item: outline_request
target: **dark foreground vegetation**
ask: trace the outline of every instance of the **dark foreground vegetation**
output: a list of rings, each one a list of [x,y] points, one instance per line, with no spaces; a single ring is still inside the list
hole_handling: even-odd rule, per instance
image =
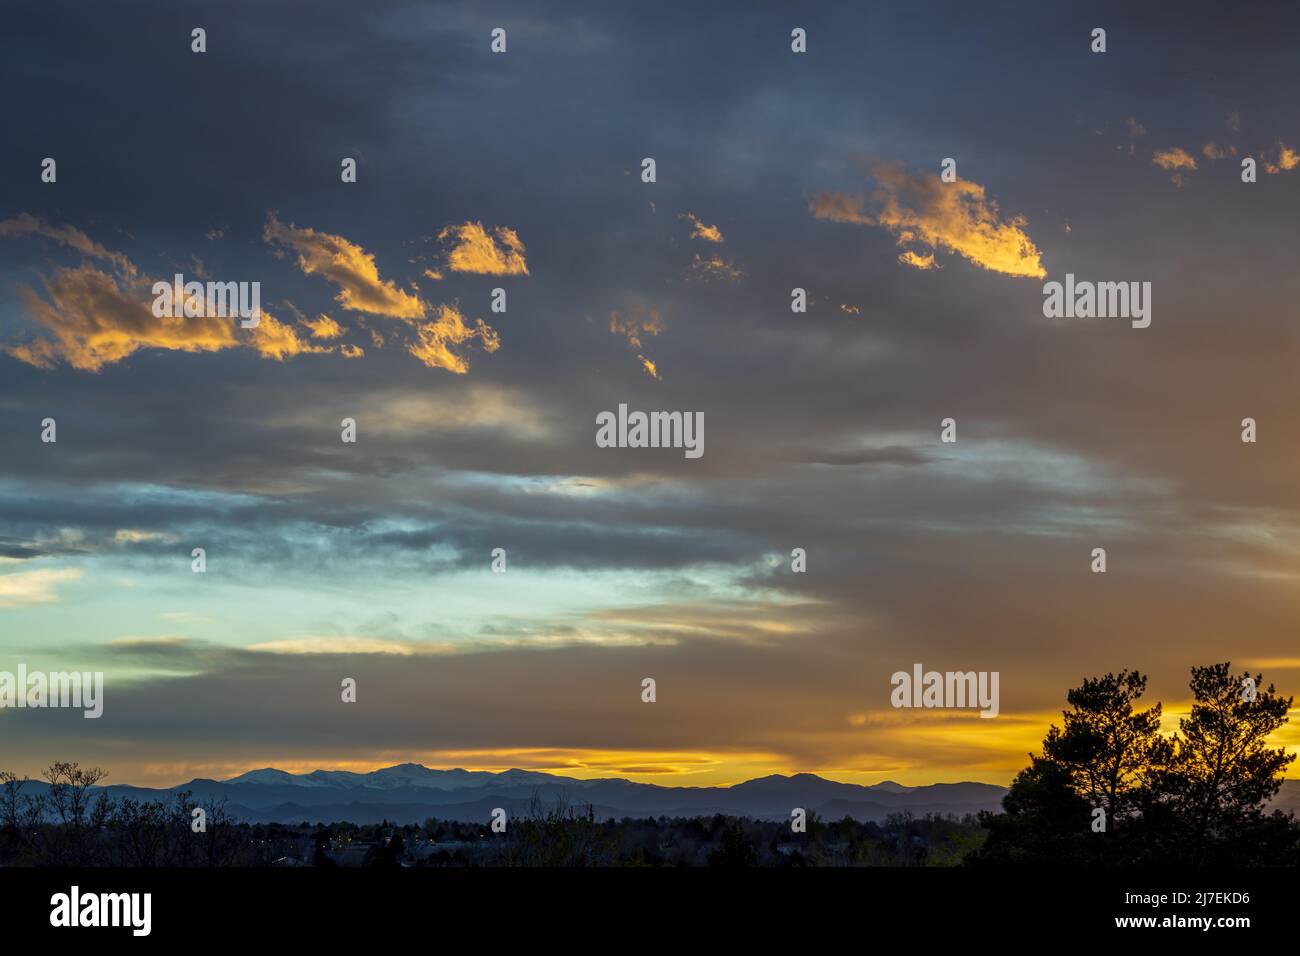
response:
[[[1102,866],[1184,865],[1300,866],[1300,825],[1292,815],[1265,811],[1294,757],[1264,741],[1286,722],[1292,698],[1282,698],[1256,674],[1231,675],[1229,664],[1193,668],[1191,686],[1196,703],[1173,735],[1161,734],[1161,705],[1138,708],[1146,677],[1129,671],[1086,680],[1069,694],[1062,727],[1051,726],[1039,753],[1017,777],[1000,813],[962,818],[891,816],[881,823],[823,820],[809,812],[805,832],[793,833],[790,822],[727,817],[597,820],[590,807],[534,803],[528,815],[510,820],[505,833],[494,833],[489,825],[428,819],[422,826],[237,823],[222,804],[196,804],[188,792],[175,793],[169,802],[110,799],[96,788],[105,772],[57,762],[42,774],[49,787],[36,792],[13,774],[0,772],[0,866],[260,867],[678,866],[721,867],[1033,865]]]
[[[535,802],[528,816],[511,820],[505,833],[493,833],[488,825],[429,819],[423,825],[285,824],[247,824],[233,821],[221,806],[206,805],[204,830],[194,833],[194,803],[188,793],[176,793],[170,803],[87,798],[85,791],[97,774],[65,763],[46,772],[55,779],[48,798],[22,799],[20,781],[5,778],[0,813],[0,865],[75,866],[443,866],[889,866],[956,865],[982,838],[983,830],[973,816],[961,820],[900,814],[879,825],[846,820],[827,823],[810,814],[806,833],[792,835],[789,823],[726,817],[597,820],[590,809]],[[52,813],[55,822],[38,822],[40,813]]]

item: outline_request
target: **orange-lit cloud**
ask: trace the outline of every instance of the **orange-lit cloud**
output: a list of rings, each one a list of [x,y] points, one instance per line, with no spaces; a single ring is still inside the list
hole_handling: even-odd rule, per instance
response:
[[[873,169],[878,188],[873,198],[880,211],[874,214],[866,209],[863,198],[830,192],[819,193],[810,201],[810,210],[817,219],[883,227],[895,235],[899,246],[920,246],[917,250],[909,249],[900,256],[900,262],[923,270],[935,267],[934,252],[941,249],[956,253],[984,269],[1014,276],[1043,277],[1047,274],[1040,260],[1041,254],[1025,230],[1027,224],[1023,216],[1001,221],[996,203],[986,197],[984,186],[967,180],[945,183],[936,175],[911,175],[899,164],[887,164]]]
[[[1153,164],[1171,173],[1171,180],[1175,186],[1181,187],[1184,182],[1184,171],[1193,171],[1198,168],[1195,158],[1187,151],[1179,147],[1174,147],[1169,149],[1155,152],[1152,157]]]
[[[610,313],[609,329],[612,334],[619,335],[626,339],[630,348],[640,350],[643,346],[642,335],[658,336],[663,329],[662,315],[656,309],[650,309],[643,318],[627,317],[616,311]],[[660,379],[656,363],[643,354],[638,354],[642,369],[653,378]]]
[[[1288,171],[1300,166],[1300,153],[1280,142],[1277,144],[1278,156],[1276,162],[1265,160],[1264,165],[1266,173],[1272,175],[1277,174],[1282,171]]]
[[[261,320],[257,326],[248,331],[252,339],[251,345],[262,357],[280,361],[300,354],[327,353],[332,351],[332,347],[314,345],[300,338],[292,326],[278,321],[270,313],[263,309],[261,313]]]
[[[415,339],[406,343],[407,351],[427,366],[465,375],[469,368],[468,360],[451,349],[477,339],[485,351],[494,352],[501,346],[498,333],[479,318],[470,324],[456,307],[449,305],[432,306],[418,296],[400,289],[391,281],[381,279],[373,255],[343,237],[281,224],[273,216],[265,229],[266,240],[288,244],[299,253],[299,266],[308,274],[319,273],[342,288],[337,300],[346,308],[373,313],[400,320],[414,331]],[[469,223],[442,231],[441,238],[453,233],[462,240],[451,256],[451,267],[460,271],[527,274],[522,255],[523,248],[513,231],[505,228],[495,230],[504,247],[499,250],[480,225]],[[365,353],[354,345],[343,353],[348,358],[357,358]],[[373,345],[381,347],[384,339],[377,331],[370,330]]]
[[[1213,161],[1217,161],[1227,157],[1237,155],[1237,147],[1231,144],[1227,144],[1222,146],[1212,141],[1205,143],[1202,149],[1202,155]]]
[[[707,225],[692,213],[688,212],[681,216],[692,224],[691,238],[714,243],[724,243],[724,238],[719,227],[715,225]]]
[[[345,333],[341,325],[328,315],[322,313],[317,318],[300,320],[302,324],[310,330],[312,337],[329,340],[341,337]]]
[[[901,253],[897,260],[904,265],[910,265],[921,270],[926,270],[938,268],[935,258],[933,253],[922,255],[910,250]]]
[[[1183,148],[1175,147],[1153,153],[1152,163],[1166,170],[1177,170],[1181,169],[1196,170],[1197,166],[1195,158]]]
[[[52,368],[59,359],[83,371],[97,371],[142,349],[153,348],[191,352],[217,351],[242,345],[235,333],[239,322],[228,317],[154,317],[147,288],[118,279],[90,265],[59,269],[44,281],[45,298],[26,285],[19,290],[28,313],[49,336],[6,348],[8,354],[37,367]],[[263,324],[270,318],[264,311]]]
[[[55,226],[27,213],[22,213],[10,219],[0,222],[0,237],[22,238],[36,236],[52,240],[92,258],[108,261],[114,264],[124,276],[133,278],[136,274],[136,268],[125,255],[110,250],[91,239],[83,232],[69,225]]]
[[[425,306],[418,297],[398,288],[392,281],[381,279],[373,255],[341,236],[281,223],[273,214],[264,227],[265,242],[287,245],[297,254],[299,267],[306,274],[318,274],[341,288],[336,300],[346,309],[405,319],[423,318]]]
[[[414,323],[418,341],[407,345],[408,352],[429,367],[440,368],[459,374],[465,374],[469,368],[468,360],[450,351],[450,346],[463,344],[477,338],[486,352],[494,352],[500,347],[499,335],[480,319],[476,319],[473,325],[468,324],[464,316],[454,306],[442,305],[436,310],[434,321]]]
[[[45,335],[3,349],[24,363],[51,369],[60,360],[80,370],[95,372],[146,348],[188,352],[211,352],[240,347],[250,348],[265,358],[280,360],[303,353],[331,351],[302,340],[292,326],[280,322],[269,312],[262,308],[258,325],[245,330],[236,317],[216,315],[214,306],[201,308],[202,315],[185,315],[186,305],[202,298],[188,295],[175,308],[181,315],[154,315],[153,278],[143,274],[125,255],[109,250],[72,226],[52,226],[26,213],[0,223],[0,236],[48,238],[89,257],[114,264],[115,276],[91,264],[58,268],[43,279],[44,295],[25,285],[18,290],[29,316],[44,330]]]
[[[493,275],[528,275],[528,270],[524,255],[525,249],[516,232],[508,227],[497,227],[490,232],[479,222],[467,222],[459,225],[445,227],[438,235],[439,240],[454,240],[455,244],[448,256],[448,268],[457,272]]]
[[[737,282],[744,278],[746,273],[732,262],[715,255],[704,257],[696,252],[687,273],[694,278],[706,280],[720,279],[726,281]]]
[[[657,336],[663,329],[663,320],[658,310],[650,309],[647,317],[641,319],[631,318],[625,318],[616,311],[610,313],[609,329],[611,333],[623,336],[631,347],[640,349],[642,345],[641,333],[645,333],[651,336]]]

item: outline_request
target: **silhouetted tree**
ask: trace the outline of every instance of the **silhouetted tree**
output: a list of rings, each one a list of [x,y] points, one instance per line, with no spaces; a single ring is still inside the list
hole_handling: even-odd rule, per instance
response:
[[[752,867],[758,865],[756,847],[746,834],[742,820],[734,819],[723,829],[719,847],[708,855],[708,864],[712,867]]]
[[[1134,703],[1145,692],[1146,676],[1125,670],[1118,675],[1110,673],[1101,678],[1085,679],[1081,687],[1069,690],[1067,699],[1072,709],[1063,711],[1063,728],[1051,726],[1043,744],[1043,756],[1068,770],[1077,790],[1093,806],[1105,809],[1110,831],[1114,830],[1116,822],[1134,811],[1151,768],[1167,759],[1168,745],[1160,735],[1161,704],[1157,703],[1147,710],[1135,710]]]
[[[91,862],[91,842],[88,838],[88,832],[101,825],[109,809],[102,795],[92,803],[89,792],[107,773],[99,768],[82,769],[77,762],[56,762],[44,771],[43,775],[48,783],[47,802],[61,826],[54,830],[43,831],[49,840],[48,854],[56,865],[86,865]]]
[[[1229,663],[1193,668],[1190,686],[1195,699],[1189,716],[1181,719],[1178,732],[1174,735],[1171,759],[1152,773],[1151,805],[1148,811],[1148,840],[1169,860],[1201,865],[1219,862],[1269,862],[1269,856],[1285,853],[1296,840],[1264,815],[1264,805],[1278,793],[1285,770],[1296,757],[1280,747],[1268,748],[1266,738],[1285,724],[1292,699],[1279,697],[1273,684],[1264,689],[1262,674],[1231,674]],[[1258,843],[1264,834],[1274,835],[1269,847]]]
[[[999,814],[980,814],[989,835],[982,848],[966,857],[966,863],[1103,864],[1282,864],[1300,858],[1300,827],[1290,815],[1264,813],[1265,804],[1279,792],[1283,772],[1295,756],[1265,745],[1266,738],[1286,722],[1291,699],[1278,697],[1274,687],[1261,688],[1262,675],[1232,675],[1227,663],[1192,668],[1194,706],[1171,739],[1159,735],[1160,706],[1142,712],[1132,707],[1145,688],[1145,678],[1133,671],[1088,680],[1069,693],[1064,728],[1050,727],[1040,756],[1031,755],[1031,766],[1017,776]],[[1093,809],[1106,810],[1106,830],[1094,830]]]
[[[1078,793],[1073,776],[1067,768],[1054,761],[1031,755],[1031,765],[1017,775],[1004,801],[1002,814],[980,813],[980,821],[989,833],[984,845],[966,858],[966,864],[1064,865],[1092,864],[1101,862],[1101,849],[1089,829],[1091,805]]]

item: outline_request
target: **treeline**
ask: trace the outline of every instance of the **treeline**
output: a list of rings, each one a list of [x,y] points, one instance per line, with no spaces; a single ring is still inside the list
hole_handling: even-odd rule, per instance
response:
[[[141,801],[129,798],[109,799],[103,792],[91,793],[106,773],[98,768],[81,768],[78,763],[56,762],[44,772],[45,792],[34,792],[27,781],[8,771],[0,771],[0,866],[214,866],[270,864],[275,848],[255,840],[228,815],[223,802],[197,803],[188,791],[175,793],[169,800]]]
[[[1300,866],[1300,827],[1293,815],[1266,811],[1295,755],[1267,744],[1267,738],[1286,723],[1293,698],[1279,696],[1272,684],[1264,688],[1262,674],[1233,674],[1229,663],[1192,668],[1190,686],[1195,703],[1171,736],[1161,733],[1161,704],[1143,710],[1138,705],[1148,682],[1141,673],[1125,671],[1088,680],[1069,692],[1062,727],[1050,726],[1040,754],[1030,754],[1031,764],[1017,776],[999,814],[980,814],[989,838],[966,862],[973,865],[1005,864],[1135,866]]]
[[[792,833],[790,822],[750,819],[719,814],[707,817],[597,820],[591,808],[543,807],[536,800],[528,816],[516,820],[480,861],[486,865],[537,866],[795,867],[804,866],[955,866],[983,841],[984,833],[974,815],[961,819],[931,815],[919,818],[907,813],[892,814],[880,823],[858,821],[848,817],[833,822],[808,813],[805,833]]]
[[[222,804],[197,804],[189,792],[178,792],[168,801],[117,800],[91,790],[105,774],[70,763],[57,763],[42,774],[49,785],[47,792],[24,792],[25,781],[0,771],[0,866],[64,866],[197,867],[201,866],[528,867],[670,866],[674,867],[955,866],[982,841],[985,833],[974,816],[963,819],[896,814],[881,823],[824,820],[810,812],[805,833],[793,834],[789,823],[726,816],[597,820],[592,808],[534,800],[528,813],[510,820],[505,833],[497,834],[484,824],[428,819],[423,825],[253,824],[234,821]]]

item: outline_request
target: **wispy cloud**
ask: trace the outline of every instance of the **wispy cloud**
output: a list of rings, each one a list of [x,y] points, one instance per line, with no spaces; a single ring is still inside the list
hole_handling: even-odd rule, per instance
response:
[[[719,255],[702,256],[696,253],[691,264],[688,268],[688,275],[693,278],[705,280],[719,280],[737,282],[745,277],[745,272],[731,261],[724,259]]]
[[[663,320],[658,310],[650,309],[643,318],[628,317],[615,310],[610,313],[609,329],[611,333],[623,336],[631,347],[639,349],[642,347],[642,333],[657,337],[663,329]]]
[[[307,275],[318,274],[339,287],[337,301],[345,309],[404,319],[418,319],[425,314],[425,306],[418,297],[397,287],[393,281],[381,279],[373,254],[341,236],[282,223],[272,214],[264,228],[264,238],[267,243],[285,245],[297,253],[299,268]]]
[[[816,193],[808,207],[816,218],[853,224],[879,226],[894,234],[900,247],[917,246],[902,253],[898,261],[924,270],[935,267],[935,251],[953,251],[981,268],[1009,275],[1040,278],[1046,275],[1038,249],[1026,231],[1027,221],[1022,217],[1001,220],[996,202],[987,198],[984,187],[967,179],[945,184],[937,175],[911,174],[898,164],[884,164],[872,170],[878,186],[873,198],[879,212],[868,211],[863,197],[831,192]]]
[[[124,254],[112,251],[92,239],[83,232],[70,225],[55,226],[27,213],[22,213],[10,219],[0,222],[0,237],[39,237],[51,240],[82,253],[88,257],[112,262],[124,276],[134,277],[137,271],[135,266]]]
[[[407,345],[408,352],[429,367],[440,368],[459,374],[465,374],[469,368],[468,360],[452,351],[451,346],[464,344],[477,338],[486,352],[495,352],[500,346],[499,334],[480,319],[475,319],[471,325],[457,308],[444,304],[437,308],[433,321],[422,321],[415,324],[417,340]]]
[[[74,568],[22,571],[0,575],[0,608],[10,608],[51,603],[57,600],[56,585],[81,579],[82,571]]]
[[[1201,152],[1203,156],[1212,161],[1217,161],[1228,157],[1237,155],[1238,150],[1236,146],[1231,144],[1220,145],[1213,141],[1209,141],[1203,145]]]

